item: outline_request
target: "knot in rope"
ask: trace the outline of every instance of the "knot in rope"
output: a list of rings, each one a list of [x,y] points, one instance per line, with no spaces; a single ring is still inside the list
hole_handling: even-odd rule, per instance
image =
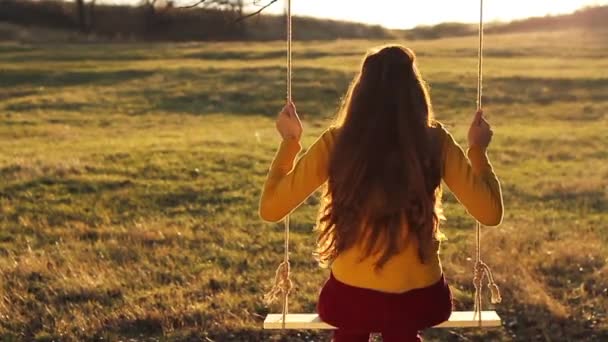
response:
[[[491,303],[496,304],[501,303],[502,299],[499,288],[495,282],[492,272],[490,268],[487,264],[480,260],[476,262],[474,273],[474,286],[477,295],[482,289],[484,276],[488,279],[488,288],[491,292]]]
[[[479,327],[482,327],[482,319],[481,315],[482,311],[482,290],[484,277],[488,278],[488,287],[491,292],[491,304],[499,304],[502,300],[499,289],[495,282],[491,269],[481,258],[481,226],[479,222],[477,222],[476,229],[476,261],[474,269],[474,275],[473,282],[475,289],[474,312],[474,317],[478,318]]]
[[[293,284],[290,278],[290,265],[289,261],[283,261],[278,267],[276,271],[275,276],[274,284],[270,291],[264,295],[264,300],[267,305],[269,305],[277,301],[281,297],[286,298],[293,288]]]

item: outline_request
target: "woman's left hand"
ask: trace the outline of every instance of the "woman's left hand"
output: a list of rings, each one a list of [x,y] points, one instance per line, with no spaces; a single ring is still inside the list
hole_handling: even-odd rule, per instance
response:
[[[295,104],[292,102],[286,104],[279,114],[276,121],[276,127],[278,131],[284,140],[290,139],[294,139],[299,141],[301,137],[303,129],[302,124],[296,110]]]

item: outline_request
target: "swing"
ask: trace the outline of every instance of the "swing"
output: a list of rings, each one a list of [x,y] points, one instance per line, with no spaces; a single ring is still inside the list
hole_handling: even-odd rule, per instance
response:
[[[284,259],[276,271],[275,284],[267,296],[274,298],[282,297],[282,314],[268,314],[262,327],[269,330],[284,329],[307,330],[305,329],[327,330],[336,328],[322,321],[317,314],[312,313],[296,314],[288,314],[288,296],[293,286],[289,276],[290,272],[289,255],[289,214],[284,221]],[[498,327],[502,324],[501,319],[495,311],[482,311],[482,299],[481,295],[484,277],[488,278],[488,287],[491,291],[491,303],[496,304],[502,302],[498,287],[495,283],[489,266],[481,260],[481,224],[476,221],[476,262],[474,268],[474,277],[473,281],[475,289],[474,311],[453,311],[449,320],[434,328],[449,328]],[[287,0],[287,98],[288,104],[292,99],[292,21],[291,0]],[[483,32],[483,0],[480,0],[479,44],[478,61],[477,110],[481,109],[482,93]]]

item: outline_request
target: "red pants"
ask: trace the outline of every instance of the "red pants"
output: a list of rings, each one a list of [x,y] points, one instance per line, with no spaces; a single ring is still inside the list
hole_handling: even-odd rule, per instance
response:
[[[339,281],[331,274],[321,291],[317,306],[318,314],[323,321],[338,328],[334,334],[334,342],[368,342],[371,333],[381,333],[384,342],[398,342],[421,341],[419,334],[421,330],[432,327],[449,319],[452,311],[452,296],[451,291],[444,277],[432,286],[420,289],[416,289],[399,294],[388,293],[350,286]]]

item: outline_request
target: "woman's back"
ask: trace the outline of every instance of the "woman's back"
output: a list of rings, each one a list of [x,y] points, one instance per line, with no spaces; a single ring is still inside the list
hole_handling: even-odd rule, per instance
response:
[[[380,256],[376,254],[366,258],[365,227],[361,227],[361,236],[353,247],[337,255],[330,267],[336,279],[353,286],[394,293],[400,293],[413,289],[426,287],[438,281],[443,273],[438,253],[440,245],[438,241],[427,246],[427,255],[432,256],[423,262],[419,256],[419,244],[415,235],[408,233],[408,229],[404,226],[403,244],[401,249],[386,262],[380,269],[376,269],[376,261]],[[432,136],[442,148],[439,150],[442,170],[441,175],[443,180],[476,219],[489,226],[498,225],[502,218],[502,196],[499,182],[483,149],[473,146],[468,150],[468,157],[445,128],[439,124],[435,127],[430,128]],[[333,142],[340,130],[334,130],[327,139],[327,151],[331,151]]]
[[[417,240],[404,226],[403,248],[376,271],[377,254],[366,258],[365,238],[357,237],[357,243],[347,250],[337,255],[330,266],[336,278],[349,285],[391,292],[402,292],[434,283],[443,274],[438,253],[439,242],[429,245],[427,252],[431,257],[423,263],[419,257]],[[439,124],[430,131],[441,147],[440,154],[442,179],[458,199],[475,218],[485,225],[492,226],[500,223],[502,216],[502,199],[500,185],[484,150],[477,146],[471,146],[468,150],[468,158],[449,132]],[[273,170],[278,173],[289,172],[289,181],[283,177],[274,179],[280,180],[281,186],[270,178],[265,187],[260,205],[260,215],[268,221],[278,221],[290,210],[327,180],[329,169],[329,161],[337,138],[340,133],[339,128],[333,128],[326,131],[306,152],[292,171],[293,159],[300,147],[297,141],[284,141],[275,158]],[[352,231],[356,234],[366,230],[363,226]]]

